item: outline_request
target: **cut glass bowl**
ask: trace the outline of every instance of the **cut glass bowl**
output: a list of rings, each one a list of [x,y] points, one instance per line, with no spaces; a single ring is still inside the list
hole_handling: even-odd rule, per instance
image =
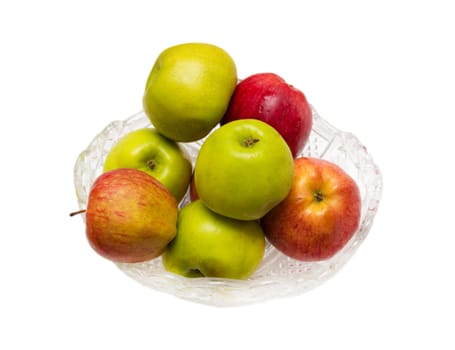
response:
[[[340,131],[326,121],[313,109],[313,128],[306,146],[299,156],[319,157],[334,162],[343,168],[358,184],[362,200],[362,209],[360,225],[357,231],[345,247],[330,259],[316,262],[304,262],[295,260],[286,256],[267,243],[266,251],[262,263],[254,274],[247,280],[232,280],[220,278],[188,278],[168,272],[164,268],[160,257],[147,262],[130,264],[117,262],[116,266],[124,273],[140,283],[157,291],[168,293],[180,298],[200,303],[217,306],[235,306],[262,302],[271,299],[298,295],[318,286],[333,276],[347,262],[367,236],[378,208],[382,191],[382,177],[379,169],[366,149],[353,134]],[[134,130],[145,127],[152,127],[144,112],[140,112],[125,120],[112,122],[99,133],[77,159],[74,170],[74,178],[77,197],[80,209],[85,209],[91,185],[101,173],[105,157],[115,143],[124,135]],[[203,140],[181,144],[194,163]],[[188,192],[180,204],[181,207],[190,201]],[[81,216],[85,222],[85,213]]]

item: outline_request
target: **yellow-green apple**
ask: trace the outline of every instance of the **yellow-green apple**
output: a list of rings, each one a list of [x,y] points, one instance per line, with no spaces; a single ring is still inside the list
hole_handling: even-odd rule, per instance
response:
[[[90,191],[86,211],[86,234],[89,242],[94,250],[102,256],[114,262],[126,262],[131,263],[149,260],[161,255],[170,241],[175,237],[178,211],[178,204],[175,198],[166,187],[157,180],[144,172],[136,169],[120,168],[101,174],[95,181]]]
[[[238,83],[230,102],[226,113],[221,122],[223,124],[242,118],[255,118],[263,121],[274,127],[282,136],[288,144],[294,157],[296,157],[303,149],[309,137],[312,127],[312,113],[311,108],[305,96],[302,91],[293,86],[288,84],[283,78],[273,73],[259,73],[250,76]]]
[[[202,145],[195,164],[194,177],[195,185],[199,198],[211,209],[221,215],[241,220],[252,220],[259,219],[286,197],[292,185],[294,166],[294,160],[287,144],[275,129],[262,121],[253,119],[241,119],[221,126],[208,136]]]
[[[207,135],[214,126],[218,124],[225,112],[237,82],[237,72],[235,63],[230,55],[220,47],[205,43],[186,43],[169,47],[159,54],[148,77],[143,98],[143,106],[144,110],[157,130],[165,136],[176,141],[187,142],[198,140]]]
[[[156,129],[150,128],[143,128],[133,131],[127,134],[118,141],[111,149],[107,155],[104,164],[104,172],[120,168],[131,168],[141,170],[158,179],[162,184],[166,186],[175,197],[179,203],[186,192],[190,182],[192,171],[192,166],[188,156],[180,146],[175,142],[159,134]]]
[[[246,279],[254,273],[262,260],[265,250],[265,236],[258,221],[241,221],[222,216],[208,209],[199,199],[182,208],[179,212],[176,237],[168,246],[162,257],[164,267],[168,271],[188,277],[214,277],[238,279]]]
[[[346,245],[358,228],[361,212],[361,199],[357,183],[342,168],[331,162],[316,158],[301,157],[295,160],[295,168],[293,184],[289,196],[265,215],[261,220],[261,224],[270,243],[286,255],[295,259],[305,261],[315,261],[327,259],[333,256]]]

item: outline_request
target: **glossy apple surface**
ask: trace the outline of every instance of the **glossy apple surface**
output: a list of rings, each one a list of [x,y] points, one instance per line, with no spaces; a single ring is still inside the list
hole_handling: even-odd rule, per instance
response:
[[[178,216],[177,231],[176,237],[168,246],[163,255],[163,263],[167,271],[179,274],[188,277],[214,277],[240,279],[246,279],[254,273],[262,260],[265,250],[265,238],[261,227],[257,221],[242,221],[228,218],[215,213],[207,208],[199,199],[182,208]]]
[[[208,134],[214,126],[218,124],[226,111],[230,99],[237,83],[237,73],[235,63],[230,55],[224,50],[214,45],[203,43],[187,43],[170,47],[160,53],[153,66],[147,81],[143,98],[143,108],[152,123],[161,134],[175,141],[188,142],[200,139]]]
[[[178,211],[178,205],[175,198],[164,185],[154,178],[142,171],[134,169],[117,169],[102,174],[95,181],[90,191],[86,211],[86,232],[88,240],[94,250],[102,256],[114,262],[139,262],[149,260],[161,255],[167,245],[175,237]]]
[[[111,149],[106,158],[104,165],[104,171],[108,171],[120,168],[131,168],[140,170],[145,172],[159,180],[162,184],[166,186],[175,197],[179,203],[186,192],[190,182],[192,171],[192,166],[188,157],[177,143],[159,134],[155,129],[149,128],[142,128],[129,133],[119,140]]]
[[[314,261],[328,259],[341,250],[358,229],[361,212],[361,200],[358,187],[354,180],[342,169],[333,163],[321,159],[301,157],[295,160],[294,182],[287,198],[274,208],[261,220],[261,224],[270,243],[289,257],[304,261]]]
[[[281,77],[272,73],[259,73],[250,76],[239,82],[230,101],[228,109],[221,123],[224,124],[234,120],[245,118],[255,118],[263,121],[274,127],[282,136],[288,144],[294,157],[296,157],[305,145],[309,137],[312,126],[312,113],[311,108],[303,92],[289,84]]]
[[[195,164],[194,177],[195,185],[199,198],[212,210],[222,215],[241,220],[254,220],[260,218],[287,196],[292,184],[294,167],[293,157],[287,144],[275,129],[262,121],[251,119],[244,119],[228,123],[211,133],[202,145]]]

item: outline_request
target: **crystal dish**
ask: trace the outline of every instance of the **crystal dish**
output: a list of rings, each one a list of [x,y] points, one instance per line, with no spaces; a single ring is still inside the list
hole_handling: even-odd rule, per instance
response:
[[[313,107],[313,128],[306,146],[299,156],[319,157],[334,162],[343,168],[358,184],[362,200],[361,220],[358,230],[344,248],[331,258],[323,261],[313,262],[304,262],[295,260],[284,255],[267,243],[266,250],[262,263],[254,274],[247,280],[234,280],[218,278],[187,278],[165,271],[160,257],[147,262],[130,264],[122,263],[115,264],[121,271],[138,282],[157,291],[168,293],[183,299],[214,306],[235,306],[263,302],[271,299],[298,295],[318,286],[333,276],[350,258],[365,239],[371,227],[380,202],[382,190],[382,179],[381,172],[366,149],[353,134],[340,131],[322,118]],[[152,127],[145,113],[141,111],[125,120],[112,122],[99,133],[77,159],[74,170],[74,177],[77,200],[81,209],[85,209],[91,185],[101,173],[105,157],[115,143],[128,132],[145,127]],[[190,143],[180,143],[191,158],[193,166],[203,140]],[[188,192],[180,204],[181,207],[190,201]],[[82,217],[85,222],[84,213]]]

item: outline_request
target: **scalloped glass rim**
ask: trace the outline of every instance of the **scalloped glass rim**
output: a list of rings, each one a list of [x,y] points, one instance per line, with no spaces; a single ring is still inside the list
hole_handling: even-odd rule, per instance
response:
[[[300,156],[317,157],[331,161],[342,167],[358,184],[362,199],[362,212],[360,225],[356,233],[343,249],[330,259],[316,262],[302,262],[287,257],[268,244],[263,261],[253,276],[247,280],[233,280],[218,278],[187,278],[165,271],[160,257],[144,263],[126,264],[115,264],[121,271],[138,282],[157,291],[168,293],[180,298],[200,303],[217,306],[234,306],[261,302],[275,298],[299,295],[322,284],[334,275],[347,262],[367,236],[378,208],[382,192],[382,177],[381,172],[366,149],[353,134],[339,130],[324,120],[313,107],[313,127],[308,141]],[[101,173],[105,157],[115,142],[129,131],[144,127],[152,127],[146,115],[142,111],[125,120],[112,122],[99,133],[77,159],[74,170],[74,179],[77,198],[80,208],[85,209],[91,185]],[[180,144],[194,162],[203,139],[196,142]],[[179,205],[183,206],[189,201],[188,193]],[[86,215],[82,215],[84,222]]]

